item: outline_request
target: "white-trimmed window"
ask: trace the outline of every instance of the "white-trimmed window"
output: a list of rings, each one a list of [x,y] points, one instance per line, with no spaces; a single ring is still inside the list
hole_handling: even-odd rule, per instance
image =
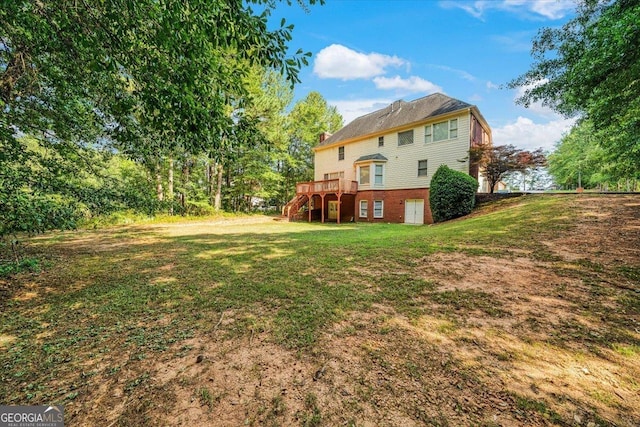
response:
[[[344,171],[339,171],[341,172],[337,172],[325,173],[324,176],[324,180],[331,180],[335,179],[344,178]]]
[[[418,175],[419,177],[428,175],[428,170],[427,165],[428,167],[428,161],[426,160],[419,160],[418,163]]]
[[[383,206],[384,204],[382,200],[374,200],[373,205],[373,213],[374,211],[373,217],[376,218],[383,218]]]
[[[425,143],[436,142],[451,139],[457,138],[458,134],[458,119],[452,119],[450,120],[428,125],[425,126]]]
[[[383,185],[383,165],[381,164],[375,164],[374,167],[374,185]]]
[[[425,143],[429,143],[432,142],[432,126],[430,125],[426,125],[425,128]]]
[[[343,146],[339,147],[338,148],[338,160],[344,160],[345,156],[345,147]]]
[[[437,123],[433,125],[433,141],[435,142],[444,140],[449,139],[449,125],[448,121],[443,122]]]
[[[359,184],[362,185],[368,185],[370,182],[370,166],[366,165],[368,166],[360,166],[359,169]]]
[[[458,121],[457,119],[453,119],[449,121],[449,137],[450,139],[457,138],[458,128]]]
[[[398,146],[401,146],[413,144],[414,140],[414,133],[413,129],[407,131],[401,132],[398,133]]]
[[[380,136],[379,138],[378,136],[378,147],[383,147],[384,145],[384,136]]]
[[[368,216],[368,201],[366,200],[361,200],[359,206],[359,217],[362,218],[367,218]]]

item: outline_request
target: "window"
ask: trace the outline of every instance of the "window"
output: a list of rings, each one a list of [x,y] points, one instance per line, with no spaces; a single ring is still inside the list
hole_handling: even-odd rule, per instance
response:
[[[419,160],[418,163],[418,176],[427,176],[427,160]]]
[[[425,143],[434,142],[457,138],[458,134],[458,119],[451,119],[453,120],[446,121],[425,126]]]
[[[344,178],[344,171],[339,171],[341,172],[337,172],[325,173],[324,176],[324,180],[331,180],[335,179]]]
[[[433,140],[434,142],[448,139],[449,133],[449,125],[448,121],[444,121],[446,122],[437,123],[433,125]]]
[[[360,202],[359,217],[362,218],[367,218],[368,216],[368,201],[366,200],[361,200]]]
[[[359,184],[363,185],[371,183],[370,182],[370,166],[361,166],[360,169],[360,175]]]
[[[383,201],[379,200],[375,200],[373,203],[374,213],[374,218],[383,218]]]
[[[453,119],[449,121],[449,137],[450,139],[457,138],[457,129],[458,131],[457,124],[457,119]]]
[[[398,134],[398,146],[413,144],[413,130],[408,130],[410,131],[400,132]]]
[[[433,142],[432,141],[432,127],[431,125],[427,125],[426,127],[425,125],[425,143]]]
[[[379,138],[378,136],[378,147],[383,147],[384,145],[384,136],[380,136]]]
[[[345,148],[346,147],[342,146],[338,148],[338,160],[344,160],[345,156]]]
[[[383,183],[383,165],[381,164],[378,164],[374,165],[374,184],[377,185],[382,185]]]

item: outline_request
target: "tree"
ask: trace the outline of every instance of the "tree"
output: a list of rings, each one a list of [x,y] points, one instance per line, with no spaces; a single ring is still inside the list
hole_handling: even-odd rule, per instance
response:
[[[248,90],[251,102],[242,112],[242,118],[236,125],[237,131],[234,135],[238,140],[236,152],[228,166],[233,172],[234,185],[229,190],[236,201],[235,206],[244,205],[243,209],[248,209],[253,198],[262,199],[270,205],[276,203],[283,179],[280,166],[281,160],[286,157],[288,141],[286,131],[287,109],[293,97],[293,92],[280,73],[272,69],[254,68],[248,77]]]
[[[512,145],[503,145],[499,146],[482,147],[483,152],[482,154],[484,170],[483,174],[486,178],[489,185],[490,193],[493,193],[498,182],[508,173],[518,170],[518,156],[519,150]]]
[[[319,142],[320,134],[324,132],[332,133],[340,129],[343,125],[343,118],[337,111],[336,106],[329,106],[320,93],[311,91],[306,97],[295,104],[288,118],[289,139],[288,152],[282,166],[282,172],[285,179],[283,193],[283,204],[290,199],[296,182],[313,180],[313,149]]]
[[[629,183],[631,188],[635,188],[637,180],[640,179],[640,171],[629,173],[629,168],[612,158],[610,153],[603,148],[601,141],[607,141],[606,135],[597,131],[589,120],[582,120],[566,135],[558,142],[553,153],[549,157],[549,171],[557,184],[565,188],[574,188],[580,186],[588,188],[599,188],[604,189],[624,183],[623,188]]]
[[[473,161],[479,163],[483,168],[483,174],[489,183],[490,193],[494,192],[496,184],[512,173],[517,172],[522,175],[523,182],[526,182],[526,176],[531,173],[538,170],[546,165],[547,160],[545,155],[541,148],[531,151],[521,150],[512,145],[491,146],[481,145],[470,150],[470,156]]]
[[[527,189],[527,178],[531,176],[537,176],[541,169],[547,165],[547,159],[541,147],[533,151],[528,151],[524,150],[516,153],[516,166],[515,168],[522,176],[523,191]]]
[[[579,116],[590,121],[597,130],[607,135],[601,144],[615,162],[624,165],[629,174],[639,169],[640,161],[640,86],[638,79],[640,72],[640,27],[640,4],[635,0],[581,0],[576,17],[560,28],[544,28],[534,40],[532,50],[534,62],[530,71],[508,83],[511,88],[522,87],[525,91],[519,102],[527,106],[534,102],[540,102],[567,116]]]
[[[247,64],[280,70],[291,84],[299,81],[298,73],[310,54],[298,50],[292,57],[287,54],[293,27],[282,20],[280,28],[268,29],[268,19],[277,3],[270,0],[192,0],[181,2],[166,0],[108,0],[97,2],[66,0],[27,0],[23,1],[4,1],[0,11],[0,170],[20,170],[16,135],[23,133],[35,137],[50,148],[65,147],[67,154],[92,144],[111,145],[137,158],[151,160],[160,153],[158,164],[167,156],[181,152],[218,154],[224,147],[224,137],[233,125],[228,113],[229,106],[241,109],[246,103],[246,84]],[[30,206],[2,191],[0,205],[3,214]],[[2,175],[4,189],[20,185],[20,172]],[[299,0],[300,5],[314,4],[323,0]],[[34,193],[24,192],[24,198],[35,197]],[[253,4],[262,9],[259,13],[252,9]],[[54,221],[44,228],[58,226]]]
[[[270,31],[266,24],[275,4],[267,0],[254,0],[265,9],[259,14],[240,0],[223,1],[191,0],[187,2],[157,1],[130,1],[80,2],[69,0],[49,1],[8,2],[0,11],[0,91],[0,97],[11,112],[12,123],[27,133],[34,127],[54,131],[57,137],[68,139],[70,134],[79,136],[74,124],[95,121],[104,127],[111,125],[116,134],[131,138],[135,133],[130,122],[131,112],[139,111],[147,126],[158,130],[167,129],[178,134],[191,136],[190,143],[198,147],[204,138],[226,127],[225,107],[231,98],[244,95],[244,63],[280,68],[292,83],[298,81],[299,66],[306,64],[307,55],[300,51],[293,57],[286,57],[293,27],[283,20],[280,28]],[[174,142],[166,140],[165,146]]]

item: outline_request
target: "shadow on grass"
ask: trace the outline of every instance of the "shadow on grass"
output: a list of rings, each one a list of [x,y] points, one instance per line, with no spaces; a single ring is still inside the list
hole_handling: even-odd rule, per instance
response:
[[[10,343],[1,353],[0,402],[15,403],[58,401],[75,398],[75,390],[67,385],[57,388],[46,385],[59,378],[87,371],[89,375],[98,370],[101,361],[122,353],[131,360],[144,360],[196,335],[212,331],[227,312],[225,332],[231,336],[249,336],[255,331],[269,331],[273,340],[296,352],[313,352],[322,333],[350,312],[369,310],[373,304],[382,304],[411,319],[419,316],[439,305],[463,314],[473,309],[494,318],[510,315],[486,292],[457,291],[438,292],[434,283],[410,273],[419,260],[436,252],[459,251],[472,256],[478,252],[510,257],[508,248],[545,255],[540,239],[572,227],[568,216],[560,213],[554,202],[544,200],[543,205],[508,205],[508,209],[481,217],[430,227],[411,227],[397,224],[357,225],[269,224],[258,230],[250,226],[231,232],[207,230],[171,235],[156,227],[117,228],[113,230],[64,234],[64,239],[43,237],[35,245],[51,255],[52,267],[41,274],[23,275],[11,279],[10,292],[2,304],[0,336]],[[595,340],[592,331],[575,325],[562,325],[572,334],[552,342],[561,349],[587,345],[603,352],[615,344],[619,350],[633,353],[640,345],[637,336],[628,331],[629,323],[622,315],[605,317],[610,334]],[[625,316],[639,316],[638,295],[628,291],[623,297]]]

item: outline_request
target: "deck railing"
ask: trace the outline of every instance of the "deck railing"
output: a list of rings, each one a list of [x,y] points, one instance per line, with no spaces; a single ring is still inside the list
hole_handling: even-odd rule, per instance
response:
[[[332,179],[328,180],[299,183],[296,186],[296,193],[301,194],[335,193],[352,194],[357,193],[358,181],[352,181],[342,178],[338,179]]]

